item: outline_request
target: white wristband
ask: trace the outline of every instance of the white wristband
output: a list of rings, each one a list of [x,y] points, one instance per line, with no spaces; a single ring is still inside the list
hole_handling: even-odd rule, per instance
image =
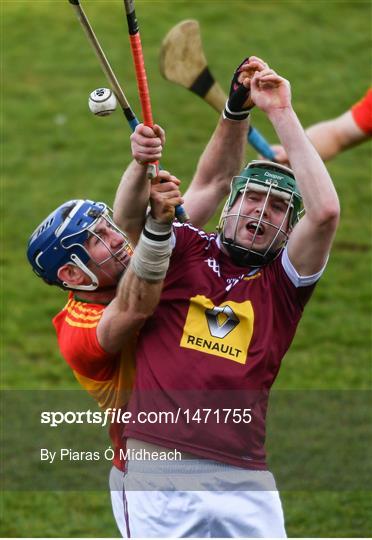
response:
[[[149,213],[146,219],[145,225],[140,237],[138,245],[136,246],[134,254],[131,260],[131,267],[138,277],[146,281],[152,282],[161,281],[165,276],[169,265],[169,261],[172,250],[171,241],[171,224],[165,224],[156,222]]]
[[[228,106],[228,101],[230,100],[227,100],[223,111],[222,114],[224,119],[226,119],[234,121],[242,121],[247,119],[250,115],[250,109],[242,109],[241,111],[237,112],[231,111],[231,110]]]

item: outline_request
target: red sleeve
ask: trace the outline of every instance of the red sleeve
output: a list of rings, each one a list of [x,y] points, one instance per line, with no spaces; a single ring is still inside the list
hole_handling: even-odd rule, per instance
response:
[[[368,134],[372,134],[372,89],[369,89],[363,98],[358,102],[352,106],[351,111],[354,119],[356,123],[364,132]]]
[[[110,354],[103,350],[97,339],[96,329],[104,311],[104,306],[99,304],[90,304],[74,300],[71,294],[69,300],[66,306],[53,320],[61,353],[70,367],[82,376],[99,381],[107,380],[112,377],[117,364],[117,355]]]

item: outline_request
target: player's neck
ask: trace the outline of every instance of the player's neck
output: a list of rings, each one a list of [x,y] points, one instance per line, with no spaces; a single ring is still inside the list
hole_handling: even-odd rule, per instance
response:
[[[75,298],[83,301],[91,303],[104,304],[109,304],[115,296],[116,290],[115,288],[109,289],[99,290],[90,292],[86,291],[75,291],[74,296]]]

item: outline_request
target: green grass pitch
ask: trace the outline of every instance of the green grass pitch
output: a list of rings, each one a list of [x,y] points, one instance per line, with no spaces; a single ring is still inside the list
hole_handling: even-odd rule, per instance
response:
[[[2,131],[2,203],[1,222],[2,250],[2,355],[1,384],[3,389],[56,389],[77,387],[72,373],[58,353],[51,318],[65,303],[65,293],[44,285],[32,273],[24,256],[28,236],[47,213],[66,199],[87,198],[112,202],[119,177],[130,159],[129,130],[120,111],[105,119],[95,117],[88,111],[88,94],[94,89],[108,84],[67,0],[1,0],[2,43],[2,90],[1,109]],[[227,91],[233,70],[244,57],[254,53],[291,81],[295,108],[304,126],[340,114],[364,94],[371,79],[371,5],[369,1],[241,0],[221,1],[201,0],[136,1],[155,120],[167,130],[167,142],[163,163],[183,180],[184,190],[190,181],[198,159],[216,124],[217,116],[202,100],[162,79],[158,69],[158,52],[163,35],[181,19],[194,18],[200,22],[204,46],[211,70]],[[283,390],[347,390],[359,392],[371,389],[371,145],[366,143],[337,157],[328,165],[342,204],[342,220],[328,268],[301,323],[295,341],[284,362],[276,387]],[[100,537],[117,536],[107,492],[5,492],[1,504],[1,537]],[[369,537],[372,528],[368,506],[371,495],[362,490],[341,491],[286,491],[282,493],[288,535],[302,537]],[[121,0],[86,0],[82,3],[136,113],[140,111]],[[253,115],[254,123],[271,142],[276,140],[272,129],[264,115],[257,111]],[[337,425],[334,442],[322,458],[331,461],[337,449]],[[256,157],[249,147],[246,160]],[[212,231],[217,222],[217,216],[207,229]]]

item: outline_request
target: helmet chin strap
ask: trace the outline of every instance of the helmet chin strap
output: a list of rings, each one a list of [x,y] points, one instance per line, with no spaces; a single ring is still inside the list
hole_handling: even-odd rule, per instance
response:
[[[244,267],[248,266],[253,267],[260,267],[265,265],[269,263],[275,259],[281,251],[280,247],[277,251],[272,250],[268,250],[262,253],[255,251],[246,249],[234,244],[233,239],[225,238],[226,239],[221,239],[222,243],[228,252],[232,260],[236,265]]]
[[[91,279],[91,283],[88,285],[76,285],[72,286],[66,282],[62,282],[63,286],[69,289],[87,291],[93,292],[94,291],[102,291],[116,290],[118,282],[114,284],[101,287],[99,285],[99,281],[97,277],[83,262],[76,254],[71,254],[71,259],[72,263],[78,267]],[[112,255],[108,259],[104,260],[102,264],[103,264],[112,258]],[[110,279],[112,276],[106,272],[104,272]],[[123,264],[123,272],[125,272],[126,268]]]
[[[71,289],[86,291],[94,291],[98,289],[99,284],[98,280],[96,276],[81,260],[76,254],[71,254],[71,258],[72,262],[84,272],[91,280],[91,284],[87,285],[74,285],[74,287],[70,287],[72,286],[66,282],[62,282],[64,287]]]

